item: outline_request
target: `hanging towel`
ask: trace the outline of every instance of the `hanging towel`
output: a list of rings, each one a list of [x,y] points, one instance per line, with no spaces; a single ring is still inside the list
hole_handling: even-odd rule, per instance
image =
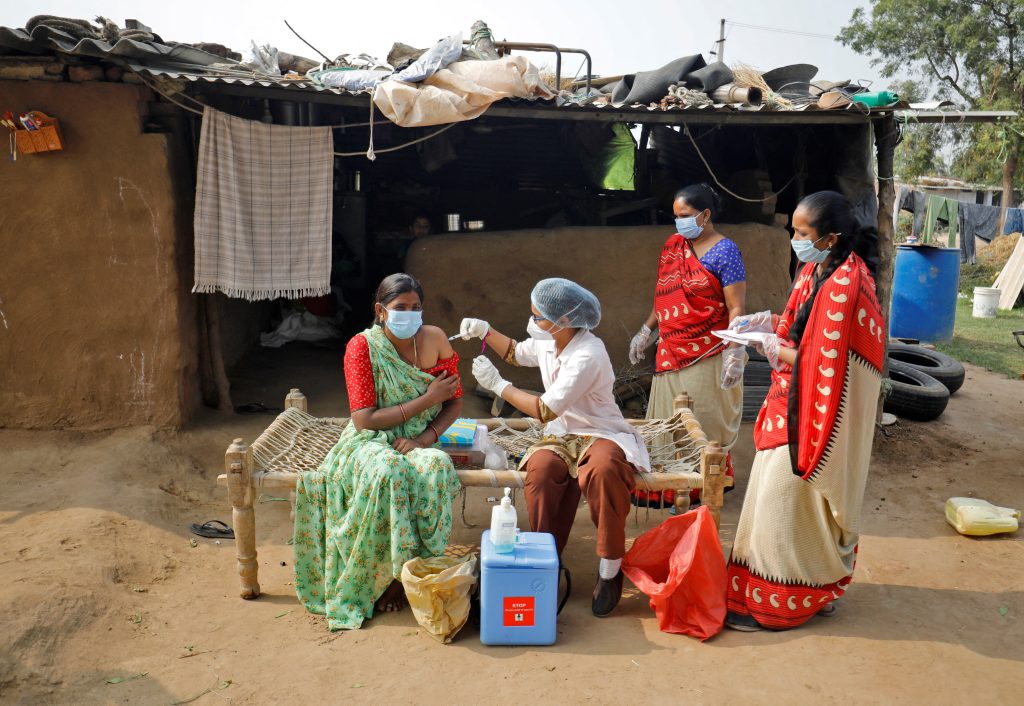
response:
[[[333,140],[331,127],[298,127],[273,125],[237,118],[207,107],[204,112],[199,150],[194,227],[195,249],[195,284],[192,291],[202,293],[222,292],[229,296],[251,300],[316,296],[330,294],[330,276],[333,176]]]
[[[1005,222],[1003,230],[1003,235],[1007,234],[1024,232],[1024,209],[1018,208],[1008,208],[1006,212]]]
[[[928,196],[927,205],[927,211],[925,219],[923,244],[930,243],[936,227],[936,222],[940,220],[946,222],[949,226],[949,238],[948,243],[951,248],[955,244],[959,211],[959,201],[939,196]]]
[[[958,216],[960,236],[961,263],[976,264],[975,237],[979,237],[986,241],[991,241],[997,233],[999,220],[1000,208],[988,205],[967,203],[960,203]]]

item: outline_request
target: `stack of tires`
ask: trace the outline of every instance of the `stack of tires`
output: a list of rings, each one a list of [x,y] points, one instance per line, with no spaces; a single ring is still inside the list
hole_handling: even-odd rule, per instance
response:
[[[891,389],[884,403],[884,410],[900,417],[920,421],[929,421],[937,418],[945,411],[951,395],[961,387],[966,376],[962,363],[947,355],[918,345],[893,341],[888,344],[888,366]]]
[[[749,358],[744,370],[742,422],[755,421],[766,397],[771,384],[771,368],[766,358],[751,348],[747,349]]]

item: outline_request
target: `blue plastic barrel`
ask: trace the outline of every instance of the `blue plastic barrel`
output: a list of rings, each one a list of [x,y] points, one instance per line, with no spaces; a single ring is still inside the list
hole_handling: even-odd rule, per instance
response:
[[[938,342],[951,340],[953,336],[960,265],[960,252],[958,248],[943,248],[923,246],[897,246],[890,320],[890,333],[891,337],[915,339],[925,342]]]

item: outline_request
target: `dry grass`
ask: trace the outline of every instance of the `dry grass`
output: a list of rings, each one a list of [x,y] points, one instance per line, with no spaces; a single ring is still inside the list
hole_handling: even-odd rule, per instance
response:
[[[734,85],[747,88],[754,87],[758,88],[763,92],[764,102],[767,106],[792,107],[792,102],[773,92],[763,78],[763,72],[743,63],[737,63],[732,68],[734,77],[733,81]]]
[[[1008,260],[1021,236],[1018,232],[1013,234],[996,237],[991,243],[977,248],[977,258],[978,264],[998,269],[1002,268]]]

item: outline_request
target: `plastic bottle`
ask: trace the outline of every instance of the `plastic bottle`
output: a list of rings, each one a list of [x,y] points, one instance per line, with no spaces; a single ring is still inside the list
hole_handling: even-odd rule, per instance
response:
[[[878,91],[876,92],[865,92],[853,95],[852,100],[868,107],[884,107],[895,103],[900,100],[900,96],[894,92],[886,91]]]
[[[490,539],[495,548],[495,552],[505,554],[514,552],[517,529],[517,514],[510,497],[511,489],[506,487],[500,505],[493,507],[490,532]]]

